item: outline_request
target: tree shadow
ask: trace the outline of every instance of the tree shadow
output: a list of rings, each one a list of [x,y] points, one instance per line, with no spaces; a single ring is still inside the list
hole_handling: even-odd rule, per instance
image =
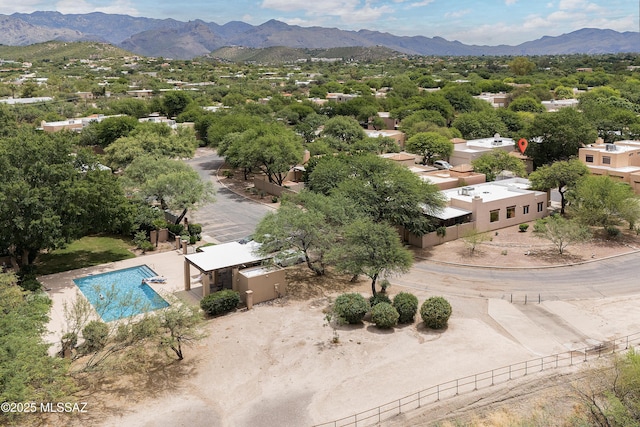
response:
[[[366,327],[366,329],[368,332],[380,335],[391,335],[395,333],[395,329],[394,327],[388,328],[380,328],[375,325],[376,324],[371,324]]]

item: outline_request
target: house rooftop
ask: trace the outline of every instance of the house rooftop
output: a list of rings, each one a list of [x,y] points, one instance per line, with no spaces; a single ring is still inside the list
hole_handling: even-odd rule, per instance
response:
[[[513,178],[500,181],[480,184],[466,187],[444,190],[443,193],[448,200],[456,199],[467,202],[471,202],[474,197],[479,197],[484,202],[488,202],[510,198],[516,196],[529,193],[534,190],[529,190],[530,185],[528,180],[521,178]],[[535,192],[543,195],[545,192]]]
[[[201,248],[202,252],[184,256],[188,261],[200,270],[206,272],[231,267],[254,263],[266,259],[270,258],[270,256],[263,256],[256,254],[257,248],[261,245],[256,242],[249,242],[245,244],[241,244],[237,242],[232,242],[213,246],[206,246]]]

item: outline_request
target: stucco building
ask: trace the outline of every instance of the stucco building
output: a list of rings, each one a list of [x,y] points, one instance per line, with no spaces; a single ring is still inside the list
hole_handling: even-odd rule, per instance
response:
[[[579,153],[579,158],[588,168],[593,175],[607,175],[611,177],[630,184],[636,194],[640,194],[640,141],[624,140],[626,141],[619,141],[614,144],[604,144],[601,139],[600,142],[586,147],[580,148]]]

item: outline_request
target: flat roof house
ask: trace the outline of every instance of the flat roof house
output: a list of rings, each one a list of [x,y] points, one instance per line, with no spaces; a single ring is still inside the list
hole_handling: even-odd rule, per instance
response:
[[[514,152],[516,144],[514,140],[510,138],[501,137],[498,133],[494,137],[471,140],[466,141],[458,139],[453,140],[454,144],[454,150],[448,160],[452,165],[471,164],[471,162],[482,155],[495,149],[500,149],[509,152]]]
[[[579,149],[579,158],[588,168],[592,175],[607,175],[611,177],[630,184],[636,194],[640,194],[640,141],[626,140],[622,141],[618,141],[614,144],[606,144],[601,141],[590,146],[584,147]]]
[[[463,236],[467,232],[473,230],[483,232],[495,230],[532,221],[545,217],[548,213],[548,201],[546,192],[530,190],[529,180],[522,178],[513,178],[500,181],[477,184],[469,186],[444,190],[443,193],[447,201],[447,206],[443,211],[430,215],[439,222],[439,227],[445,227],[446,231],[443,236],[434,232],[421,236],[409,235],[405,237],[411,245],[423,248],[453,240]]]

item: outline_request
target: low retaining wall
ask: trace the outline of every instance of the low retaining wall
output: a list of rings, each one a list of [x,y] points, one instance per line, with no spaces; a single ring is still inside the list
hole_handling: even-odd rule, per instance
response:
[[[425,248],[434,246],[460,238],[471,231],[475,229],[475,221],[463,224],[446,227],[446,231],[444,236],[440,236],[435,232],[429,233],[422,236],[417,236],[410,233],[408,237],[408,243],[413,246],[420,248]]]

